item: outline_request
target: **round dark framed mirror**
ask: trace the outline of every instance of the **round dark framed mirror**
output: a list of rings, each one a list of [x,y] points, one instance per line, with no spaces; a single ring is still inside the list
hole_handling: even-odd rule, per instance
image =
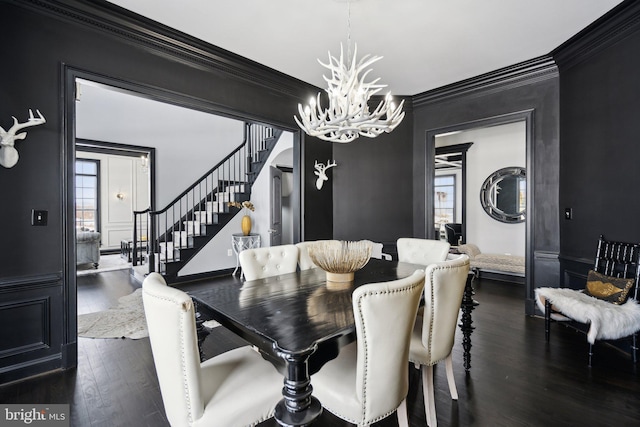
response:
[[[484,182],[481,188],[480,197],[483,208],[488,215],[497,220],[506,223],[519,223],[525,221],[526,207],[526,175],[525,168],[519,167],[507,167],[496,171],[489,176]]]

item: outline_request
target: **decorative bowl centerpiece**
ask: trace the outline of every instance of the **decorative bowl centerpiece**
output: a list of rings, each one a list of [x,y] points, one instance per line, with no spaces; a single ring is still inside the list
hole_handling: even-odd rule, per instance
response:
[[[348,241],[328,240],[324,241],[314,242],[308,249],[309,255],[313,262],[320,268],[326,272],[326,277],[328,282],[336,282],[341,283],[354,281],[354,272],[365,266],[370,259],[372,247],[371,242],[366,240],[358,241]]]

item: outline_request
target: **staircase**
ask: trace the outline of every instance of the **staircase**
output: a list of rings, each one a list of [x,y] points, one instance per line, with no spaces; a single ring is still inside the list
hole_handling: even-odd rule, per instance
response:
[[[134,232],[133,241],[137,243],[132,245],[134,266],[140,263],[147,263],[149,272],[156,271],[163,275],[168,283],[179,281],[178,273],[241,209],[229,207],[227,202],[250,200],[251,188],[282,132],[274,128],[258,124],[245,123],[244,140],[235,150],[188,188],[165,208],[155,211],[146,210],[134,212]],[[136,250],[144,252],[139,254]]]

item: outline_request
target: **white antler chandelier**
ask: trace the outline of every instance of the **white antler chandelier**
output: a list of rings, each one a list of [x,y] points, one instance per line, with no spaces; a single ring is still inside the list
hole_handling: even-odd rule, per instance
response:
[[[321,106],[321,93],[319,92],[316,99],[312,98],[307,106],[298,105],[300,119],[294,116],[297,123],[308,135],[332,142],[347,143],[361,136],[373,138],[384,132],[391,132],[404,118],[403,106],[404,100],[396,107],[389,94],[381,101],[373,112],[369,111],[368,100],[387,85],[377,84],[379,78],[369,82],[364,81],[371,69],[365,70],[369,66],[383,57],[366,55],[357,63],[355,53],[349,68],[343,62],[343,49],[341,44],[341,52],[339,61],[329,53],[329,63],[318,62],[331,71],[332,75],[330,79],[323,76],[328,85],[327,90],[329,105],[324,111]],[[357,45],[354,52],[357,53]]]
[[[382,90],[387,85],[378,84],[379,78],[369,82],[364,82],[371,69],[365,69],[383,57],[366,55],[357,63],[356,57],[357,53],[357,45],[355,46],[353,58],[348,58],[349,65],[344,63],[342,43],[339,61],[329,53],[329,62],[325,64],[319,60],[320,64],[331,71],[331,78],[323,77],[327,83],[328,107],[324,110],[321,105],[321,93],[319,92],[316,99],[312,97],[308,106],[298,105],[300,119],[294,115],[295,121],[308,135],[332,142],[347,143],[361,136],[373,138],[384,132],[390,133],[404,118],[403,106],[404,100],[396,107],[389,94],[380,102],[374,111],[370,112],[368,102],[372,96]],[[350,43],[350,7],[349,9],[349,45]]]

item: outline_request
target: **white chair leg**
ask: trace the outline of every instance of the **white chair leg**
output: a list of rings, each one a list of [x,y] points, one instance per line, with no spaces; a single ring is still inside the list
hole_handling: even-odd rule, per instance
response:
[[[445,358],[446,373],[449,387],[451,396],[453,400],[458,400],[458,396],[457,389],[455,383],[453,371],[452,360],[452,356],[450,353],[446,359]]]
[[[433,381],[433,366],[431,365],[427,366],[423,364],[422,369],[423,390],[426,420],[430,427],[437,427],[437,420],[435,408],[435,401]]]
[[[406,398],[405,398],[397,409],[396,411],[398,420],[398,423],[399,427],[409,427],[408,420],[408,415],[407,411]]]

